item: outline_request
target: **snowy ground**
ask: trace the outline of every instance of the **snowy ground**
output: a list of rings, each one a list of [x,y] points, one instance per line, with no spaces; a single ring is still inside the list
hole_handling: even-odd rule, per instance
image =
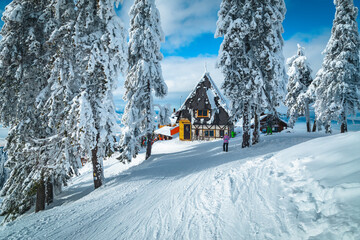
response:
[[[171,141],[154,143],[153,155],[149,160],[142,162],[143,154],[130,165],[123,165],[112,159],[105,161],[105,176],[107,180],[105,186],[93,191],[90,166],[83,168],[83,175],[73,179],[71,183],[48,210],[36,214],[30,213],[14,222],[0,228],[0,239],[360,239],[360,132],[326,136],[320,133],[304,133],[298,130],[298,133],[284,133],[267,136],[262,135],[261,142],[256,146],[246,149],[241,149],[241,137],[232,139],[228,153],[222,152],[221,141],[205,142],[180,142],[176,139]]]

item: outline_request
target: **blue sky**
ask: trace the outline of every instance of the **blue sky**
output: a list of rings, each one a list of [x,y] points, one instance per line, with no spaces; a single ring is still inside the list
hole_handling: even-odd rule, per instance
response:
[[[179,107],[180,103],[185,99],[191,90],[202,76],[204,72],[204,65],[207,64],[210,73],[216,83],[220,86],[223,79],[220,70],[215,68],[215,64],[217,55],[222,39],[214,39],[214,33],[216,28],[217,14],[221,0],[155,0],[160,12],[163,30],[166,36],[166,42],[162,44],[162,51],[165,57],[162,63],[163,75],[166,82],[169,88],[169,93],[167,97],[163,99],[155,99],[155,101],[162,104],[169,103],[175,108]],[[332,0],[285,0],[287,8],[287,12],[285,20],[283,24],[284,28],[284,32],[283,36],[285,40],[284,53],[285,59],[296,53],[296,44],[299,43],[305,47],[307,56],[313,68],[315,74],[321,66],[323,56],[321,54],[325,47],[331,33],[332,22],[335,14],[335,7]],[[123,21],[127,29],[129,22],[128,11],[134,0],[124,0],[123,4],[117,11],[118,15]],[[119,80],[118,89],[114,92],[116,106],[120,109],[124,107],[124,103],[121,98],[123,91],[123,77]],[[1,0],[0,7],[0,13],[2,13],[6,5],[12,1],[6,0]],[[360,0],[355,0],[355,6],[360,7]],[[4,23],[0,22],[1,27]]]

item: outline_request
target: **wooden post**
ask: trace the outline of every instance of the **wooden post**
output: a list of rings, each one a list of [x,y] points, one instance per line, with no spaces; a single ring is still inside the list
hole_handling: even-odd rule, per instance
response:
[[[204,125],[202,123],[201,127],[202,125],[202,136],[201,140],[204,140]]]

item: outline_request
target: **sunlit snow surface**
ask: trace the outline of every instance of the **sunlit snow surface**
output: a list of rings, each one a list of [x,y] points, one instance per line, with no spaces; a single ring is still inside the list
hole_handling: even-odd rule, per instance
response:
[[[153,156],[148,160],[143,162],[144,154],[140,155],[131,165],[124,165],[113,158],[105,161],[106,185],[94,191],[90,165],[83,167],[81,176],[75,178],[48,210],[36,214],[30,213],[7,225],[0,227],[0,239],[360,239],[360,131],[327,136],[321,133],[307,133],[299,130],[294,133],[284,133],[268,136],[262,135],[260,144],[247,149],[241,149],[241,136],[231,140],[228,153],[222,152],[222,142],[180,142],[176,139],[171,141],[154,143]]]

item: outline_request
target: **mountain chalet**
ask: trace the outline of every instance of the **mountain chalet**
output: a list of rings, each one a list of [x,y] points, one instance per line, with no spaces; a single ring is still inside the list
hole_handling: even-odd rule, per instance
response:
[[[179,139],[187,141],[196,140],[210,140],[222,138],[226,133],[229,134],[233,131],[234,125],[230,118],[230,113],[226,99],[221,93],[207,71],[205,73],[194,89],[189,95],[179,110],[175,113],[176,121],[179,125]]]

